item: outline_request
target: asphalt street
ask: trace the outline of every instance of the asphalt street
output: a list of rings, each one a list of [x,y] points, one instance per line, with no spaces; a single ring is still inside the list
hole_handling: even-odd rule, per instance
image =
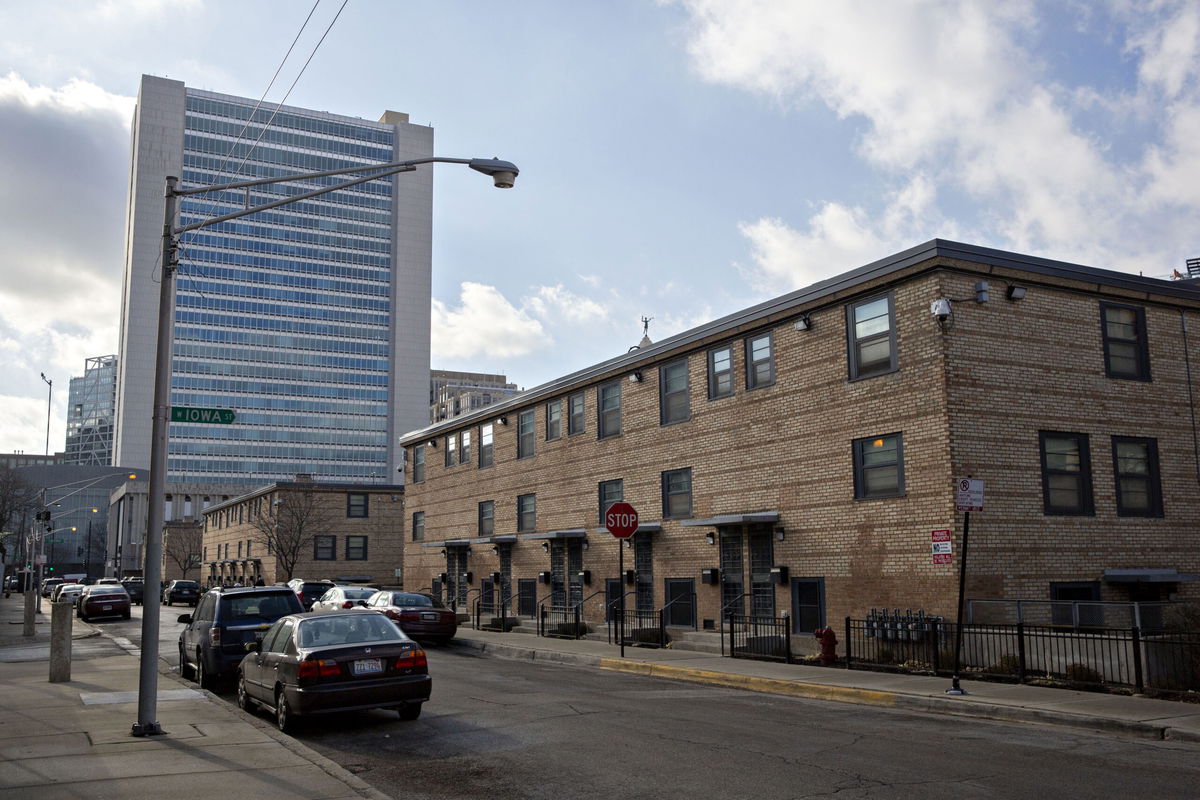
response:
[[[1042,798],[1050,791],[1058,798],[1146,797],[1195,799],[1200,781],[1200,761],[1194,744],[1123,738],[1034,725],[1002,723],[773,696],[583,668],[473,656],[452,648],[428,648],[435,693],[418,722],[401,723],[393,713],[378,711],[323,718],[308,725],[297,738],[390,796],[409,798],[676,798],[681,796],[783,798],[832,796],[858,798]],[[163,609],[160,652],[168,662],[177,662],[178,615],[190,609]],[[135,620],[98,623],[111,635],[140,641],[139,610],[134,608]]]

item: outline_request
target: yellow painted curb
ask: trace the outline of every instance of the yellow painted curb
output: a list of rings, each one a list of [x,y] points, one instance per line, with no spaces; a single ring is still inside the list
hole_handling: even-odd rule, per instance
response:
[[[695,682],[759,692],[885,707],[896,705],[896,694],[888,692],[806,683],[647,663],[605,658],[600,660],[600,668],[620,672]]]

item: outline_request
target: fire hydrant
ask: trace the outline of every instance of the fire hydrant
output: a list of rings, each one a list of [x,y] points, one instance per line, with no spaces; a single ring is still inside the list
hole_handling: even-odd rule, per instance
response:
[[[820,644],[820,661],[822,665],[829,666],[837,661],[836,647],[838,642],[834,630],[828,626],[815,630],[813,634]]]

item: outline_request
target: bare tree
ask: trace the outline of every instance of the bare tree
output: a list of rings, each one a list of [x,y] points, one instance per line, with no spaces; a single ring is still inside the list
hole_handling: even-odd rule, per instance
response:
[[[203,538],[202,526],[198,524],[176,524],[167,526],[167,533],[163,541],[163,549],[165,557],[180,569],[183,578],[187,579],[192,569],[198,569],[201,563],[201,554]]]
[[[284,573],[284,580],[290,580],[302,555],[312,550],[315,535],[328,531],[333,521],[333,515],[321,504],[319,493],[300,489],[280,490],[272,503],[251,517],[250,522],[255,531],[254,540],[267,548],[267,552],[275,557],[278,570]]]
[[[26,520],[31,519],[40,507],[40,499],[39,490],[28,482],[18,470],[5,465],[0,465],[0,532],[14,534],[0,540],[0,551],[6,557],[15,553],[18,538],[24,531]],[[20,529],[15,530],[10,525]]]

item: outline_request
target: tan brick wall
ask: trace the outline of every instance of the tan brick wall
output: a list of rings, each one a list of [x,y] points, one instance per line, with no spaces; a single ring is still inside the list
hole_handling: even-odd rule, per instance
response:
[[[643,523],[662,519],[661,471],[691,467],[694,517],[777,510],[786,538],[775,542],[774,563],[788,567],[791,577],[822,577],[825,582],[826,616],[831,625],[876,605],[954,616],[963,514],[954,512],[954,478],[969,474],[987,481],[987,509],[972,515],[968,596],[1048,599],[1050,580],[1098,580],[1104,568],[1155,566],[1200,573],[1197,504],[1189,501],[1196,485],[1178,311],[1145,299],[1154,381],[1145,383],[1105,378],[1096,287],[1012,271],[1029,295],[1018,303],[1006,300],[1000,270],[939,260],[950,271],[917,264],[905,274],[812,310],[812,330],[795,331],[789,316],[773,323],[776,385],[747,392],[742,344],[748,331],[737,331],[689,353],[691,419],[668,427],[659,425],[659,367],[677,354],[641,366],[644,382],[632,383],[622,374],[622,434],[610,440],[596,441],[596,382],[586,386],[586,432],[545,442],[545,402],[536,403],[536,456],[516,460],[517,411],[505,412],[509,425],[495,427],[495,466],[443,466],[444,440],[427,450],[426,482],[408,486],[408,512],[426,512],[426,542],[475,537],[478,501],[495,500],[495,534],[516,534],[516,496],[537,494],[537,532],[582,528],[589,531],[583,566],[593,572],[592,592],[617,574],[617,549],[610,535],[599,530],[597,483],[623,478],[625,499],[638,508]],[[1090,434],[1096,509],[1094,518],[1046,517],[1042,511],[1038,429],[1077,431]],[[855,382],[847,380],[846,303],[886,289],[894,293],[899,371]],[[1163,519],[1117,518],[1113,497],[1110,434],[1158,437],[1166,512]],[[716,617],[720,587],[701,585],[699,570],[719,566],[718,547],[706,544],[706,529],[664,519],[662,532],[653,534],[656,605],[662,605],[664,578],[694,578],[701,619]],[[854,500],[852,439],[903,432],[905,495],[898,498]],[[735,396],[708,401],[706,347],[725,341],[734,343]],[[447,564],[438,547],[409,543],[410,586],[427,588]],[[519,540],[513,550],[513,582],[550,568],[539,541]],[[943,330],[928,308],[935,297],[973,298],[976,279],[992,281],[991,302],[955,301],[953,326]],[[955,531],[955,564],[932,565],[929,532],[942,527]],[[489,544],[472,546],[467,564],[477,578],[500,568]],[[791,611],[791,589],[776,590],[776,612]],[[1200,368],[1200,334],[1192,333],[1191,361]],[[1200,315],[1190,312],[1192,330],[1200,330]]]

